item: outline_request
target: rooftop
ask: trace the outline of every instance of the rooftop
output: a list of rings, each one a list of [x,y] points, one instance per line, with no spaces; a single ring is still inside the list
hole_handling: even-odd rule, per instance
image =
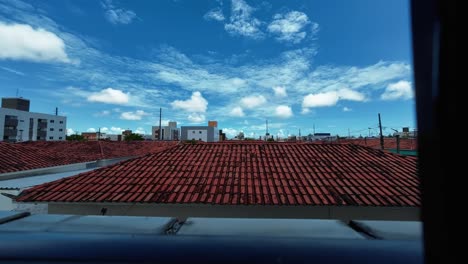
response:
[[[350,139],[340,140],[339,142],[343,144],[345,143],[349,144],[353,144],[371,147],[373,148],[380,149],[380,138],[359,138],[355,139]],[[403,150],[417,150],[417,139],[415,138],[400,138],[400,149]],[[385,137],[384,140],[384,149],[395,149],[397,148],[397,144],[396,139],[395,137],[389,138],[391,137]]]
[[[0,173],[4,173],[36,169],[97,160],[121,157],[139,156],[163,150],[176,144],[172,142],[149,142],[145,141],[137,142],[108,142],[104,141],[84,142],[52,141],[33,141],[35,142],[13,143],[0,142]]]
[[[20,202],[76,202],[87,203],[106,202],[125,203],[208,204],[231,205],[304,205],[419,207],[421,203],[416,163],[416,159],[357,145],[347,144],[337,144],[253,143],[225,144],[221,142],[204,144],[181,144],[160,152],[121,162],[114,165],[37,186],[22,192],[16,200]]]

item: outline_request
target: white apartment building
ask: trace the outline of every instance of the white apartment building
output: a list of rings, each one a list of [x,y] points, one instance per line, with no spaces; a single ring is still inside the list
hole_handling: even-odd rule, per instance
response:
[[[21,98],[2,98],[2,106],[0,109],[0,141],[14,142],[43,140],[44,141],[55,141],[66,140],[66,117],[62,116],[39,113],[29,112],[29,100]]]

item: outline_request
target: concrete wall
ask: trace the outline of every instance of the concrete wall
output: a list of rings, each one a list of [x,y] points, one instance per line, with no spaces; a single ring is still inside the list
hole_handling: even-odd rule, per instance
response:
[[[66,140],[66,117],[39,113],[30,112],[4,108],[0,108],[0,141],[3,141],[4,132],[5,116],[8,115],[16,116],[18,120],[18,124],[17,128],[18,132],[17,136],[17,141],[26,141],[30,140],[29,135],[30,122],[30,118],[33,118],[33,126],[32,131],[33,133],[31,138],[32,142],[37,140],[37,135],[38,119],[47,119],[47,130],[46,141],[55,141]],[[23,130],[22,134],[18,131]],[[50,121],[53,120],[53,123]]]
[[[198,140],[201,138],[202,141],[207,142],[215,142],[219,141],[219,132],[217,128],[218,127],[200,126],[182,126],[181,129],[181,140],[191,140],[193,139]]]
[[[126,203],[48,203],[49,214],[100,215],[103,207],[107,209],[106,215],[152,216],[170,216],[182,219],[189,217],[217,217],[240,218],[302,218],[325,219],[336,219],[347,220],[356,219],[379,220],[420,220],[420,209],[415,207],[365,207],[321,206],[263,206],[257,205],[253,206],[237,205],[187,204],[146,204],[136,203],[132,204]]]

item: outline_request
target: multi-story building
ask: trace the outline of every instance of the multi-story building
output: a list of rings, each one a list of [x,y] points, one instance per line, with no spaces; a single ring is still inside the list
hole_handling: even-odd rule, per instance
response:
[[[159,126],[152,126],[152,134],[151,139],[154,140],[179,140],[179,128],[177,128],[177,122],[173,121],[169,121],[167,126],[163,126],[161,129],[161,134],[160,136],[159,130]]]
[[[34,141],[38,140],[49,141],[53,141],[66,140],[66,117],[62,116],[39,113],[29,112],[30,101],[23,98],[2,98],[2,106],[0,109],[0,141],[16,142],[23,141]]]
[[[181,140],[195,140],[207,142],[218,142],[219,140],[219,130],[214,126],[182,126],[181,129]],[[209,121],[212,122],[217,122],[215,121]]]

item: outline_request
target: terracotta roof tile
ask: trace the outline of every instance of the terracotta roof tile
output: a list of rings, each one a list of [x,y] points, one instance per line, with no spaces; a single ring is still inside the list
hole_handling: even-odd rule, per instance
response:
[[[40,201],[57,202],[110,202],[139,203],[194,203],[260,205],[323,205],[346,206],[420,206],[419,182],[417,174],[416,159],[355,145],[338,144],[258,143],[214,143],[212,144],[183,144],[165,150],[71,177],[31,188],[22,192],[17,201],[24,202]]]
[[[35,142],[12,143],[0,142],[0,173],[4,173],[27,170],[70,164],[75,163],[86,162],[104,159],[133,156],[141,156],[146,154],[153,153],[175,146],[175,142],[110,142],[104,141],[82,142],[54,141],[33,141]]]

